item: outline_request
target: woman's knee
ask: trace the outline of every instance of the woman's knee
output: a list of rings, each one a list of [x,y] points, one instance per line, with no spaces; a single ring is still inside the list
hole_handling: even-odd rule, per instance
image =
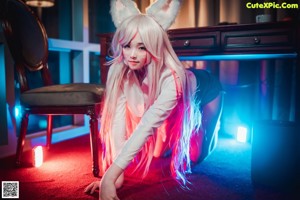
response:
[[[201,131],[197,131],[199,132],[195,132],[191,135],[190,144],[190,158],[193,163],[198,163],[199,158],[203,152],[202,153],[203,137],[203,132]]]

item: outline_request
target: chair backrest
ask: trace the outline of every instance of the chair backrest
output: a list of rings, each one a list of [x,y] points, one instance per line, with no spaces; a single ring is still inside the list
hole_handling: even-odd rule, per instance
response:
[[[4,8],[2,8],[4,12],[1,17],[2,18],[2,25],[7,43],[15,63],[16,68],[21,88],[21,93],[29,89],[26,76],[26,71],[36,71],[40,70],[44,83],[44,85],[48,85],[52,84],[47,64],[48,60],[48,40],[47,35],[45,29],[42,24],[38,18],[33,12],[23,1],[19,0],[4,0],[6,3],[3,3]]]

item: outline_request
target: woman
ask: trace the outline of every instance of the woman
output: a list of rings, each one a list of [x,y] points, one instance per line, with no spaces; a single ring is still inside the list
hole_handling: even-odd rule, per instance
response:
[[[167,35],[162,25],[152,16],[138,13],[128,17],[119,24],[112,41],[113,59],[110,64],[106,87],[106,93],[102,115],[100,132],[102,141],[105,145],[104,152],[103,166],[105,171],[100,184],[100,196],[102,200],[109,199],[117,199],[116,188],[121,187],[124,179],[124,171],[132,161],[136,160],[136,169],[143,169],[144,175],[147,174],[152,157],[158,157],[168,154],[166,153],[172,151],[171,171],[174,177],[184,184],[186,183],[185,173],[191,170],[191,161],[197,163],[204,159],[210,152],[215,131],[215,126],[219,118],[221,107],[220,85],[206,72],[188,71],[184,68],[173,50]],[[206,87],[204,91],[196,89],[203,83],[197,78],[201,76],[207,78],[207,85],[213,88]],[[99,186],[99,182],[93,182],[84,191],[93,193]],[[201,120],[201,111],[213,114],[209,118]],[[207,105],[202,107],[202,101]],[[210,106],[215,104],[219,106]]]

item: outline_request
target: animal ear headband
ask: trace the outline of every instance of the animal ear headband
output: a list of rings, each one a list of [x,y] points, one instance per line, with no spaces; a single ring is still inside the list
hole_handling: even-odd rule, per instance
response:
[[[157,1],[146,8],[146,14],[152,17],[156,20],[156,22],[160,24],[164,30],[166,30],[171,26],[175,19],[178,13],[182,0],[157,0]],[[110,10],[113,21],[116,27],[119,27],[122,21],[129,17],[133,15],[141,14],[141,13],[138,8],[137,9],[136,3],[131,0],[111,0],[111,10]]]

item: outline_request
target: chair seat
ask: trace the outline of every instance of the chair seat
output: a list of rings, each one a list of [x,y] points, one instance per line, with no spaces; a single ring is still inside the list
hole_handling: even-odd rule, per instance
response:
[[[27,91],[21,94],[20,98],[22,105],[27,106],[79,106],[92,105],[100,102],[103,95],[105,89],[103,85],[83,83],[74,83],[70,84],[64,84],[47,86],[33,89]]]

